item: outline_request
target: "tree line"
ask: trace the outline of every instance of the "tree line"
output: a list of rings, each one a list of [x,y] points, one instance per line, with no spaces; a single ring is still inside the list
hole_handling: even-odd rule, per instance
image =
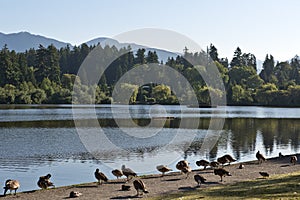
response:
[[[262,71],[258,74],[255,54],[244,53],[238,46],[230,63],[227,58],[219,58],[217,48],[212,44],[204,51],[194,53],[188,52],[187,47],[182,56],[168,58],[166,62],[160,61],[156,52],[143,49],[132,51],[130,46],[118,49],[114,46],[97,47],[97,51],[101,52],[102,58],[108,60],[117,55],[121,55],[110,64],[96,84],[87,78],[78,77],[77,73],[83,61],[96,46],[81,45],[71,48],[69,46],[59,49],[52,45],[45,47],[40,45],[38,49],[32,49],[18,53],[13,50],[9,50],[5,44],[0,53],[0,104],[63,104],[78,103],[85,104],[92,103],[101,104],[113,102],[112,93],[117,82],[125,73],[137,66],[142,66],[147,70],[151,63],[168,66],[174,69],[186,78],[193,89],[200,105],[210,105],[212,94],[221,97],[226,97],[228,105],[252,105],[275,106],[300,106],[300,62],[297,55],[289,61],[276,62],[272,55],[266,55]],[[118,88],[118,92],[123,93],[129,92],[131,95],[130,99],[119,103],[142,104],[177,104],[189,98],[189,95],[177,96],[174,92],[174,88],[167,84],[150,83],[140,86],[129,83],[124,83]],[[212,66],[216,66],[220,73],[225,87],[225,92],[217,88],[210,88],[198,71],[207,72]],[[175,91],[187,91],[187,85],[181,84]],[[160,75],[166,80],[171,79],[166,72]],[[137,75],[130,78],[137,79],[144,78]],[[89,71],[83,71],[83,74],[89,74]],[[101,63],[106,63],[102,59]]]

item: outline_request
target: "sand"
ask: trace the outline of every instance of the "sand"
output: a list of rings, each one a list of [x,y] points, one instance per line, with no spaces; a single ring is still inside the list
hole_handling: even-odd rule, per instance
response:
[[[259,165],[258,161],[244,162],[245,169],[238,169],[239,163],[234,163],[224,167],[228,171],[233,175],[223,178],[223,182],[220,182],[220,177],[215,175],[214,174],[212,169],[203,170],[203,168],[196,169],[195,168],[186,180],[186,175],[180,173],[174,168],[174,172],[166,174],[163,178],[159,173],[156,174],[140,177],[143,181],[148,189],[149,193],[143,195],[143,198],[158,196],[169,193],[175,193],[179,191],[185,191],[195,189],[201,189],[206,187],[210,187],[222,184],[227,184],[254,179],[261,178],[259,172],[262,171],[268,172],[271,176],[277,174],[283,174],[300,171],[300,164],[292,165],[290,162],[290,156],[285,156],[281,158],[271,158]],[[44,200],[69,199],[69,195],[71,191],[78,191],[83,195],[75,199],[87,200],[98,199],[132,199],[136,198],[136,191],[133,187],[133,180],[132,180],[125,184],[131,186],[131,191],[122,191],[121,186],[125,183],[126,179],[113,180],[110,180],[106,183],[98,186],[96,182],[70,186],[61,187],[52,189],[31,191],[19,193],[16,195],[1,196],[1,199],[36,200]],[[207,179],[207,184],[202,184],[200,188],[196,188],[197,185],[193,177],[196,174],[200,174]],[[300,155],[295,155],[299,158]]]

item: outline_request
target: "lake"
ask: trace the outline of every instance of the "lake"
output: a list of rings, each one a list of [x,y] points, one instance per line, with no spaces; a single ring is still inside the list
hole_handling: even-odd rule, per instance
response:
[[[52,180],[56,186],[60,186],[95,181],[93,173],[97,167],[110,178],[115,178],[111,173],[112,168],[120,168],[123,163],[135,170],[139,175],[157,173],[155,166],[159,164],[166,164],[175,170],[176,162],[181,159],[186,159],[190,162],[193,169],[197,168],[195,161],[201,159],[207,159],[213,162],[218,157],[227,153],[231,154],[240,162],[254,160],[256,151],[260,150],[266,157],[278,156],[279,151],[284,154],[298,153],[300,149],[300,108],[235,107],[197,108],[181,106],[135,105],[131,106],[113,105],[99,105],[95,106],[77,105],[30,105],[1,105],[0,110],[0,183],[9,178],[20,180],[21,186],[20,191],[39,189],[36,184],[39,176],[52,173]]]

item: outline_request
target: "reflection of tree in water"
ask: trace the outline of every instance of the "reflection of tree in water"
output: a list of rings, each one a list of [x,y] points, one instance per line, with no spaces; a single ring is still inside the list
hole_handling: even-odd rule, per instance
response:
[[[257,143],[257,134],[261,132],[262,138],[262,142],[265,149],[268,154],[272,154],[275,150],[274,144],[278,148],[287,147],[291,144],[292,149],[296,151],[299,149],[300,131],[300,119],[265,119],[243,118],[233,118],[231,119],[226,119],[224,127],[224,131],[219,139],[217,143],[210,152],[207,152],[207,155],[201,155],[200,149],[202,144],[202,140],[197,140],[192,143],[189,148],[185,153],[186,158],[190,154],[192,154],[201,157],[209,157],[210,160],[214,160],[217,156],[217,152],[221,150],[225,151],[224,154],[231,150],[233,151],[233,155],[238,159],[240,159],[242,155],[248,154],[252,154],[255,152]],[[227,147],[227,143],[229,146]]]

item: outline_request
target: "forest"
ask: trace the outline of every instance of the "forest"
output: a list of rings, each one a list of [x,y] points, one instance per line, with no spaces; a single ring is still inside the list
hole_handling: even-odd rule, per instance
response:
[[[59,49],[52,45],[45,47],[40,45],[38,49],[30,49],[25,52],[17,52],[8,49],[6,44],[0,52],[0,104],[69,104],[73,103],[88,104],[108,104],[113,103],[112,92],[117,81],[128,71],[138,65],[142,65],[146,67],[151,63],[168,66],[174,69],[184,76],[191,85],[197,97],[199,105],[211,105],[210,93],[212,92],[219,96],[225,96],[228,105],[287,106],[300,107],[300,61],[297,55],[289,61],[276,62],[272,55],[266,55],[262,70],[258,75],[255,55],[243,52],[238,46],[231,61],[226,58],[219,58],[217,48],[212,44],[204,51],[193,53],[186,51],[174,58],[169,58],[166,62],[160,61],[155,51],[148,51],[139,48],[134,54],[130,47],[118,49],[114,46],[97,46],[103,54],[109,57],[116,55],[122,55],[112,62],[105,71],[97,84],[92,84],[85,80],[78,78],[77,73],[83,61],[96,46],[81,45],[70,48],[69,46]],[[179,104],[180,100],[169,85],[152,83],[141,86],[128,83],[123,83],[121,92],[133,91],[128,103],[133,104]],[[198,66],[205,72],[212,64],[218,67],[225,87],[225,92],[215,88],[209,88],[196,70]],[[189,60],[200,60],[200,66],[193,65]],[[168,74],[163,74],[164,78],[168,78]]]

